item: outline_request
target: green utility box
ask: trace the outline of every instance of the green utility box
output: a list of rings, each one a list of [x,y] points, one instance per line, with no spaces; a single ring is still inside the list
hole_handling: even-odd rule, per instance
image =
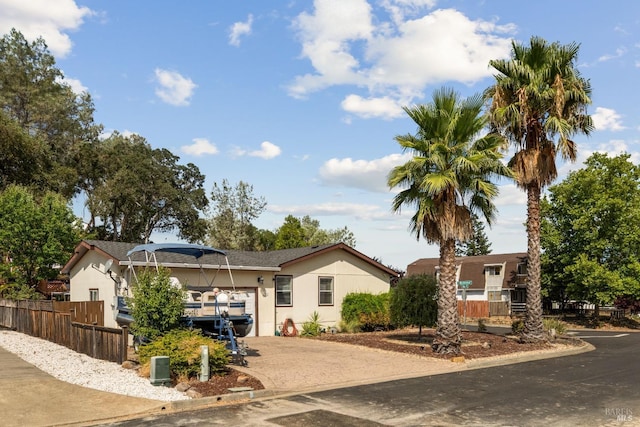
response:
[[[157,386],[162,385],[167,386],[171,385],[170,373],[169,364],[169,356],[153,356],[151,358],[150,381],[152,385]]]

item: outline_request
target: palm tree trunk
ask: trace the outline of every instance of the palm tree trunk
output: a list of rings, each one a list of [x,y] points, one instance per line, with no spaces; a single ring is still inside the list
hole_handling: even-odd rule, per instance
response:
[[[528,249],[527,258],[526,316],[525,314],[524,330],[521,339],[524,342],[537,342],[545,340],[542,318],[541,275],[541,263],[540,258],[541,254],[540,237],[540,199],[541,189],[540,185],[536,183],[528,184],[527,191],[527,210],[528,214],[527,221]]]
[[[455,246],[455,239],[448,239],[440,244],[440,269],[437,322],[436,336],[432,344],[432,348],[434,352],[442,354],[460,354],[461,350],[461,334],[458,322],[458,315],[456,295],[457,288],[456,283]]]

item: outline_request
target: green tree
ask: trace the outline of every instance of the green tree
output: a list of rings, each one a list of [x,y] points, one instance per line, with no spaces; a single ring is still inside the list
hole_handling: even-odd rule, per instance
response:
[[[153,340],[178,327],[184,311],[184,303],[185,291],[172,283],[170,277],[170,270],[161,267],[157,271],[152,268],[142,270],[133,286],[133,296],[127,299],[127,304],[131,307],[133,320],[131,331],[135,336],[144,337],[149,340]]]
[[[308,245],[305,238],[305,233],[300,220],[292,215],[288,215],[285,219],[283,225],[278,230],[276,234],[275,249],[284,249],[304,247]]]
[[[321,229],[319,220],[313,219],[307,215],[301,218],[297,218],[292,215],[288,215],[285,219],[284,224],[275,232],[275,249],[283,249],[343,243],[355,248],[356,240],[354,234],[346,227],[335,229]]]
[[[456,241],[456,256],[476,256],[491,254],[491,244],[484,230],[484,224],[479,218],[477,214],[473,213],[471,217],[473,233],[470,239],[464,242]]]
[[[474,140],[486,126],[486,118],[482,114],[483,100],[479,95],[462,100],[452,89],[443,88],[434,92],[432,104],[405,107],[406,114],[419,126],[416,134],[399,135],[395,139],[405,151],[410,151],[414,157],[404,164],[396,167],[389,173],[388,182],[390,189],[401,188],[400,192],[393,199],[392,210],[398,213],[403,205],[416,209],[410,223],[410,231],[419,239],[421,234],[426,241],[440,246],[440,267],[437,328],[432,347],[435,352],[456,354],[460,352],[461,338],[457,311],[455,249],[456,240],[464,241],[472,236],[471,213],[481,213],[490,225],[495,215],[495,206],[491,200],[498,194],[498,187],[489,180],[493,177],[510,176],[512,172],[501,163],[502,156],[499,150],[504,141],[498,134],[490,134]]]
[[[640,219],[640,168],[631,162],[628,153],[611,158],[605,154],[595,153],[586,162],[586,167],[572,173],[562,182],[549,188],[549,198],[542,203],[542,233],[541,240],[544,251],[542,266],[549,292],[553,296],[564,295],[572,299],[589,301],[598,307],[603,304],[613,304],[618,297],[640,297],[640,261],[638,257],[640,250],[640,232],[636,229]]]
[[[35,190],[46,188],[46,177],[43,172],[47,169],[42,145],[33,137],[20,127],[16,121],[9,118],[4,112],[0,111],[0,150],[3,154],[3,160],[0,164],[0,191],[5,189],[12,184],[30,186]]]
[[[177,229],[180,237],[190,241],[203,241],[205,232],[205,222],[200,217],[200,213],[207,205],[208,201],[203,187],[204,177],[195,164],[179,165],[179,158],[165,149],[152,149],[143,137],[136,135],[126,137],[116,132],[100,144],[95,153],[96,169],[101,172],[85,183],[87,190],[86,204],[90,212],[89,231],[106,240],[137,242],[148,242],[153,232],[165,232]]]
[[[422,336],[422,326],[430,327],[437,323],[437,319],[438,305],[437,307],[438,291],[437,280],[433,275],[414,275],[402,278],[390,292],[390,308],[391,322],[395,327],[419,326],[419,336]]]
[[[527,291],[525,325],[522,341],[533,342],[545,340],[542,318],[540,227],[540,203],[542,190],[557,177],[556,156],[559,152],[565,160],[575,161],[576,155],[576,144],[571,138],[578,133],[589,134],[593,128],[592,119],[586,112],[586,108],[591,102],[591,89],[589,81],[581,77],[576,65],[579,45],[575,43],[564,45],[557,43],[550,44],[538,37],[532,37],[528,46],[513,42],[511,56],[509,60],[494,60],[489,63],[498,73],[495,77],[495,84],[486,90],[485,95],[490,103],[490,121],[493,128],[510,141],[516,151],[509,164],[516,174],[516,184],[527,193]]]
[[[262,197],[253,196],[253,186],[242,181],[232,187],[225,178],[220,185],[214,183],[211,195],[212,215],[208,222],[209,227],[208,236],[208,243],[213,246],[225,249],[250,250],[258,249],[261,243],[266,243],[266,241],[260,241],[260,236],[257,229],[252,222],[259,217],[266,207],[266,200]]]
[[[354,234],[346,227],[330,230],[321,229],[319,220],[312,219],[309,215],[306,215],[299,220],[304,231],[305,246],[315,246],[342,242],[352,247],[355,247],[356,241]]]
[[[56,193],[50,192],[38,199],[25,187],[11,185],[0,194],[0,252],[3,261],[0,265],[0,273],[5,281],[35,289],[40,280],[56,278],[59,272],[59,266],[64,265],[73,254],[74,248],[82,236],[79,218],[75,217],[64,199]]]
[[[81,146],[97,140],[102,127],[93,123],[93,103],[88,93],[77,95],[65,81],[63,73],[56,67],[55,59],[49,52],[46,44],[41,37],[30,44],[19,31],[14,29],[0,39],[0,110],[32,139],[29,144],[36,142],[41,146],[36,150],[29,150],[23,153],[13,153],[13,155],[24,154],[22,161],[25,166],[25,172],[32,172],[41,191],[52,190],[60,193],[69,198],[78,192],[82,169],[78,167],[82,160],[80,156]],[[34,171],[32,165],[27,164],[31,156],[37,157],[39,169]],[[4,118],[0,126],[7,126]],[[24,180],[12,180],[12,182],[20,182]]]

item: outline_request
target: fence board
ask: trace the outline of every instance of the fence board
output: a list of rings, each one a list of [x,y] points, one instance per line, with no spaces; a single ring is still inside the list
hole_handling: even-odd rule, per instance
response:
[[[489,305],[488,301],[482,301],[466,300],[466,318],[482,318],[489,317]],[[458,300],[458,314],[463,317],[464,314],[464,301]]]

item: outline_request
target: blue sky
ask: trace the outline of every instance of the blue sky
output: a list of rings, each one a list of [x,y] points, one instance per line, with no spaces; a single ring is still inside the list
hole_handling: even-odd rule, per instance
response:
[[[392,194],[385,185],[388,171],[406,160],[393,137],[415,131],[415,126],[403,113],[401,106],[429,102],[434,89],[449,85],[466,97],[482,91],[493,82],[488,60],[509,57],[511,39],[526,43],[532,35],[561,43],[580,42],[579,66],[583,76],[591,80],[593,91],[591,112],[597,129],[588,137],[578,136],[579,160],[574,164],[562,164],[560,179],[595,151],[631,154],[634,162],[640,161],[638,83],[640,72],[640,2],[630,0],[613,2],[585,0],[579,2],[537,1],[533,7],[521,2],[496,0],[475,2],[426,0],[207,1],[41,0],[0,0],[0,28],[4,34],[15,27],[29,39],[43,36],[67,80],[77,92],[86,90],[95,98],[95,120],[105,126],[105,132],[138,133],[154,147],[168,148],[185,163],[194,162],[206,176],[206,190],[226,178],[232,184],[242,180],[254,186],[254,194],[267,200],[267,209],[255,224],[261,228],[276,229],[288,214],[319,219],[322,228],[348,227],[356,235],[356,249],[383,262],[403,269],[418,258],[438,256],[438,248],[408,234],[410,210],[391,214]],[[525,195],[508,182],[501,182],[497,222],[487,231],[494,253],[526,251]],[[156,241],[175,240],[173,236],[156,236]],[[86,216],[79,201],[75,207],[77,214]]]

